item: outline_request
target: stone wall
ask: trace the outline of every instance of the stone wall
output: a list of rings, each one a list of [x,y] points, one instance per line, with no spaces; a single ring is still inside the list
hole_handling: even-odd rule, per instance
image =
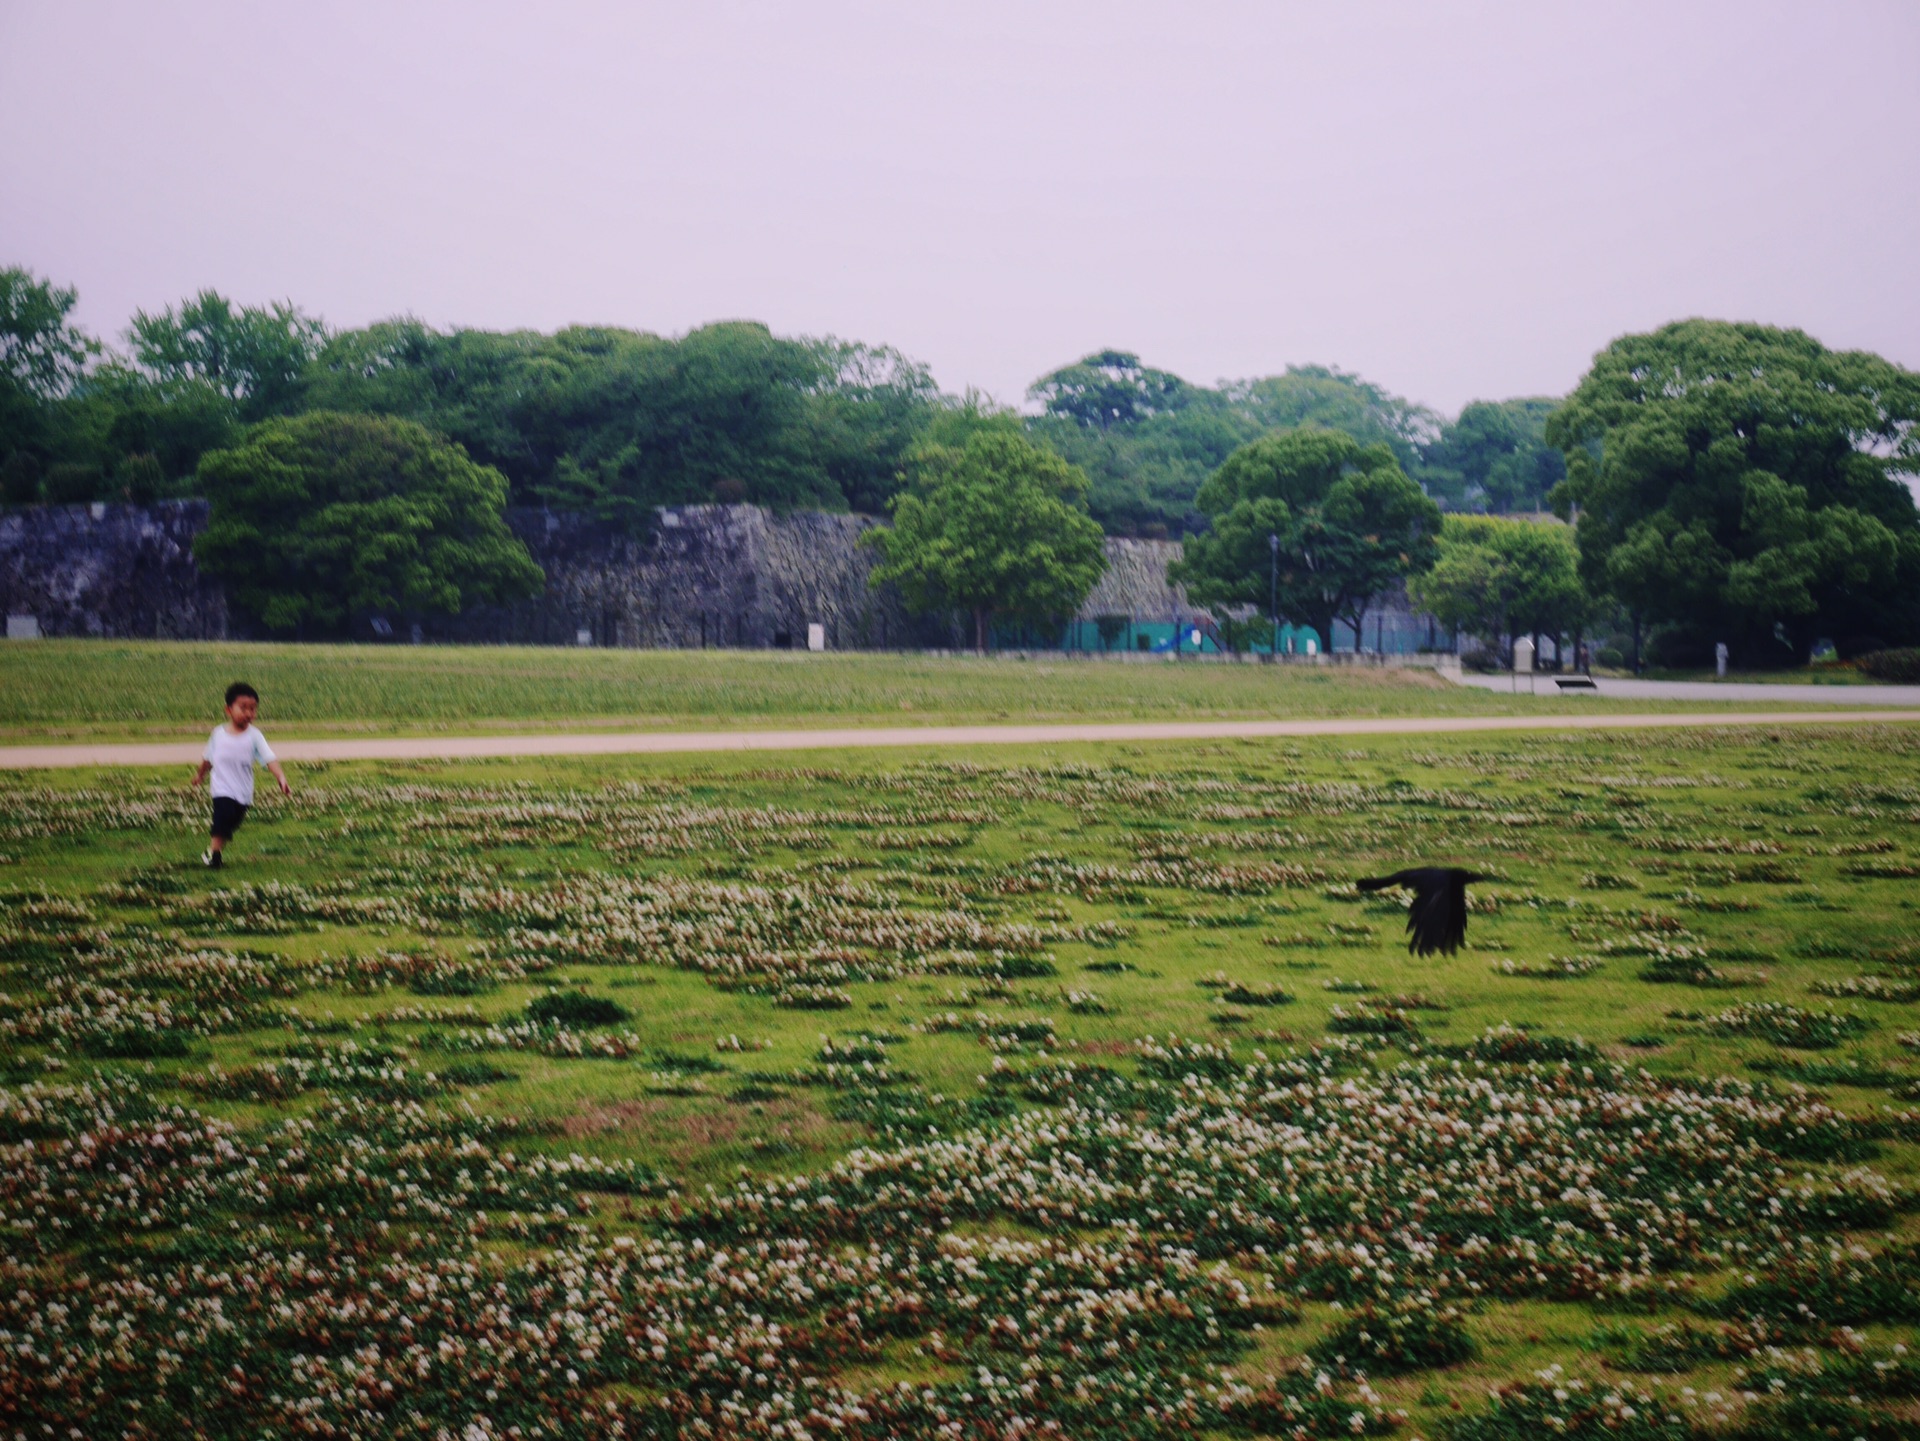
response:
[[[192,558],[192,540],[207,523],[208,507],[204,501],[176,501],[147,505],[106,504],[29,507],[0,512],[0,608],[9,618],[9,631],[55,635],[209,639],[227,636],[231,621],[222,587],[200,574]]]
[[[868,585],[877,557],[859,538],[879,523],[871,517],[810,512],[778,516],[752,505],[695,505],[658,510],[651,535],[633,537],[585,516],[530,509],[509,510],[508,522],[547,574],[544,594],[509,606],[480,607],[454,618],[418,617],[419,638],[463,642],[655,647],[805,647],[809,624],[821,624],[829,649],[963,648],[971,633],[951,618],[910,616],[893,588]],[[214,639],[252,635],[247,617],[231,613],[221,586],[197,572],[191,545],[209,517],[205,501],[173,501],[147,505],[37,506],[0,513],[0,604],[12,631],[55,635]],[[1182,555],[1181,542],[1109,538],[1108,570],[1081,608],[1081,620],[1119,614],[1141,624],[1210,623],[1212,617],[1167,580],[1168,566]],[[1425,625],[1400,591],[1377,599],[1364,644],[1413,650]],[[416,617],[380,617],[367,636],[407,638]],[[1336,644],[1353,643],[1342,626]]]
[[[454,620],[428,622],[424,632],[432,638],[575,645],[584,632],[590,644],[631,647],[805,647],[809,623],[822,625],[829,649],[876,649],[953,643],[947,626],[907,615],[894,589],[868,585],[876,554],[857,542],[877,521],[861,516],[807,512],[779,516],[750,505],[695,505],[660,510],[651,536],[637,538],[614,533],[587,517],[534,510],[511,510],[508,522],[547,573],[547,591],[537,600],[471,611]]]
[[[418,617],[421,639],[542,644],[580,644],[633,647],[806,646],[808,624],[821,624],[830,649],[953,646],[960,638],[947,622],[908,615],[893,588],[870,588],[875,553],[857,542],[877,521],[854,515],[807,513],[777,516],[754,506],[701,505],[660,510],[651,536],[631,537],[584,516],[525,509],[509,511],[508,522],[547,574],[543,596],[508,606],[478,607],[456,618]],[[54,636],[245,638],[255,632],[245,616],[230,612],[220,584],[199,574],[192,557],[192,541],[208,521],[205,501],[173,501],[151,505],[35,506],[0,513],[0,606],[18,632]],[[369,634],[406,637],[415,617],[381,617]]]
[[[1103,615],[1126,616],[1138,622],[1174,622],[1193,619],[1212,620],[1209,612],[1188,602],[1183,587],[1168,582],[1168,567],[1183,556],[1182,542],[1173,540],[1144,540],[1109,537],[1105,543],[1108,568],[1081,608],[1080,618],[1090,620]]]

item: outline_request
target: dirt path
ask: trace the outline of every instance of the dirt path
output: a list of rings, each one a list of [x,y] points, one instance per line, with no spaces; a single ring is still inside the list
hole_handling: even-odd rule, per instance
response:
[[[1449,734],[1509,731],[1584,730],[1920,721],[1920,711],[1826,710],[1798,712],[1734,712],[1417,718],[1329,718],[1259,721],[1090,723],[606,734],[584,733],[372,739],[288,740],[274,743],[282,761],[318,761],[548,757],[734,751],[776,751],[1142,741],[1199,741],[1329,736]],[[108,743],[0,747],[0,769],[193,765],[200,755],[202,742],[152,744]]]

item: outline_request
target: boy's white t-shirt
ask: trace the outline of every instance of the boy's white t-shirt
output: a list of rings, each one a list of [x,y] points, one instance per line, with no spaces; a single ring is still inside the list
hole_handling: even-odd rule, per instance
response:
[[[252,805],[254,788],[254,766],[271,764],[277,758],[257,726],[250,726],[243,732],[235,734],[224,723],[213,730],[203,756],[211,766],[211,796],[228,798],[245,805]]]

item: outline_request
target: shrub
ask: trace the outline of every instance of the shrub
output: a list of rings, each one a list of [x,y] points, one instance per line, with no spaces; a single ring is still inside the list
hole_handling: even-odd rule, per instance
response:
[[[440,1079],[449,1085],[459,1087],[483,1085],[518,1079],[513,1073],[505,1071],[485,1061],[462,1061],[446,1067],[440,1072]]]
[[[1598,1054],[1595,1047],[1581,1039],[1534,1034],[1528,1030],[1503,1025],[1490,1030],[1458,1050],[1469,1059],[1503,1063],[1523,1063],[1541,1061],[1584,1061],[1594,1059]]]
[[[1473,1358],[1477,1350],[1465,1329],[1459,1307],[1436,1305],[1430,1297],[1405,1298],[1384,1307],[1370,1304],[1362,1307],[1307,1352],[1323,1364],[1341,1365],[1370,1374],[1395,1375],[1458,1364]]]
[[[1920,684],[1920,647],[1876,650],[1858,658],[1856,664],[1861,671],[1877,681],[1901,684]]]
[[[1271,1007],[1292,1004],[1294,997],[1279,987],[1254,988],[1241,983],[1236,983],[1221,993],[1221,1000],[1230,1004]]]
[[[1667,956],[1654,959],[1639,972],[1640,980],[1656,984],[1682,984],[1702,988],[1734,988],[1748,983],[1739,977],[1727,974],[1700,958]]]
[[[1438,1433],[1447,1441],[1533,1441],[1550,1436],[1559,1441],[1691,1441],[1696,1433],[1685,1417],[1653,1396],[1624,1386],[1599,1390],[1578,1379],[1560,1379],[1557,1366],[1549,1368],[1540,1381],[1505,1386],[1485,1412],[1442,1422]]]
[[[1864,1017],[1830,1010],[1815,1012],[1778,1002],[1755,1002],[1732,1007],[1704,1021],[1705,1030],[1718,1035],[1758,1037],[1784,1047],[1807,1050],[1831,1050],[1846,1040],[1857,1038],[1873,1028],[1872,1022]]]
[[[130,1059],[138,1060],[186,1057],[189,1053],[188,1039],[177,1031],[148,1029],[136,1027],[99,1034],[84,1041],[82,1047],[85,1053],[95,1058]]]
[[[1417,1040],[1421,1034],[1418,1025],[1408,1014],[1396,1009],[1384,1009],[1349,1012],[1337,1006],[1332,1009],[1326,1024],[1329,1033],[1394,1037]]]
[[[625,1008],[610,999],[563,990],[536,998],[527,1007],[528,1018],[536,1022],[564,1027],[589,1027],[615,1024],[627,1020],[629,1014]]]
[[[1677,1374],[1695,1369],[1706,1362],[1735,1358],[1751,1348],[1740,1345],[1745,1336],[1718,1329],[1707,1329],[1685,1321],[1663,1324],[1649,1331],[1627,1328],[1597,1333],[1594,1339],[1606,1348],[1611,1364],[1621,1370],[1643,1373]]]
[[[1057,974],[1056,966],[1044,958],[1014,954],[994,956],[989,963],[982,967],[981,973],[1007,979],[1033,979],[1050,977]]]
[[[1816,1324],[1882,1324],[1920,1320],[1920,1249],[1908,1247],[1878,1254],[1829,1250],[1824,1242],[1813,1242],[1801,1253],[1785,1257],[1725,1293],[1711,1308],[1730,1318],[1758,1317],[1792,1327]]]
[[[663,1048],[656,1048],[648,1053],[647,1062],[654,1070],[686,1075],[717,1074],[727,1072],[728,1066],[705,1055],[686,1055]]]

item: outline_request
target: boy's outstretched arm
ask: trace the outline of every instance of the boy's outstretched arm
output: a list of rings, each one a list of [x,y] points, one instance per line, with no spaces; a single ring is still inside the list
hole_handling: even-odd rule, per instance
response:
[[[190,790],[197,789],[209,773],[212,767],[210,762],[203,759],[200,763],[189,785]]]
[[[284,795],[290,795],[290,786],[285,773],[279,761],[276,760],[268,763],[267,768],[277,781],[280,791]]]

